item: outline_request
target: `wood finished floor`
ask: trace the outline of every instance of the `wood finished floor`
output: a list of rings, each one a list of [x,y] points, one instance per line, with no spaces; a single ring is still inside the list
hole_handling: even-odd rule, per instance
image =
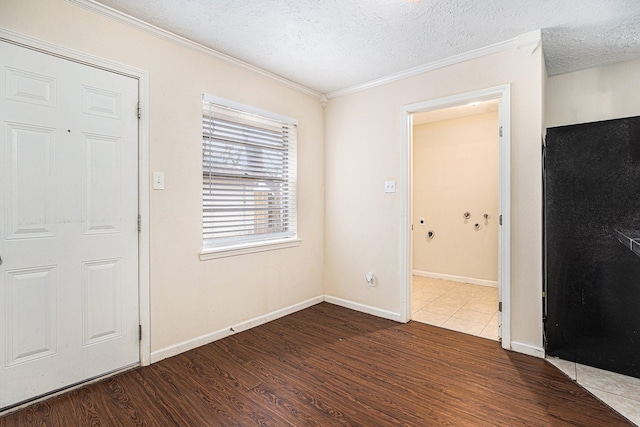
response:
[[[246,426],[260,425],[281,426],[527,426],[626,426],[632,424],[600,402],[544,360],[501,350],[500,343],[415,322],[400,324],[322,302],[305,310],[146,367],[137,369],[48,400],[0,418],[0,426]]]

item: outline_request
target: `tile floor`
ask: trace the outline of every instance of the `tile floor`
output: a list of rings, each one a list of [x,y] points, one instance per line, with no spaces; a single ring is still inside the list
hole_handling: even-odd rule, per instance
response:
[[[481,286],[424,277],[414,276],[413,281],[412,304],[412,320],[498,341],[498,289],[493,287]]]
[[[413,276],[412,315],[413,320],[469,334],[497,340],[497,303],[498,299],[497,288],[466,284],[444,280]],[[548,356],[547,360],[595,396],[635,424],[640,426],[640,379],[622,375]]]
[[[548,356],[547,361],[551,363],[599,399],[637,425],[640,425],[640,379],[627,376],[583,365],[553,357]]]

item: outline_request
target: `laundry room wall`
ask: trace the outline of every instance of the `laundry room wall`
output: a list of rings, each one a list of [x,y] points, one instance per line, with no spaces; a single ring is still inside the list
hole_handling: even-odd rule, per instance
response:
[[[498,112],[480,114],[418,125],[413,127],[413,274],[498,287]],[[469,218],[465,218],[465,213],[469,213]]]

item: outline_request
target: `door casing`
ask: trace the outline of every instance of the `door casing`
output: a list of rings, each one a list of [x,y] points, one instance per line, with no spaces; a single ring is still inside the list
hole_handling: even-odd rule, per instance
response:
[[[501,224],[499,228],[498,281],[500,299],[502,306],[499,335],[502,340],[502,347],[511,350],[510,317],[510,189],[511,185],[510,180],[510,84],[504,85],[416,103],[403,106],[401,116],[402,121],[401,168],[402,223],[401,244],[401,322],[408,322],[411,318],[412,270],[413,245],[411,225],[413,208],[412,197],[413,191],[412,114],[462,105],[475,101],[499,99],[499,126],[500,130],[499,143],[499,214],[501,218]]]

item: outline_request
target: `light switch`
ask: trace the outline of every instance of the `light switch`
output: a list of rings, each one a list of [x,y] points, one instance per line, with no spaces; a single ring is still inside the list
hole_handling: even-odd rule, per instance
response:
[[[396,182],[394,181],[385,181],[385,193],[395,193],[396,191]]]
[[[164,173],[162,172],[153,172],[153,189],[158,190],[164,190],[165,188],[165,180]]]

